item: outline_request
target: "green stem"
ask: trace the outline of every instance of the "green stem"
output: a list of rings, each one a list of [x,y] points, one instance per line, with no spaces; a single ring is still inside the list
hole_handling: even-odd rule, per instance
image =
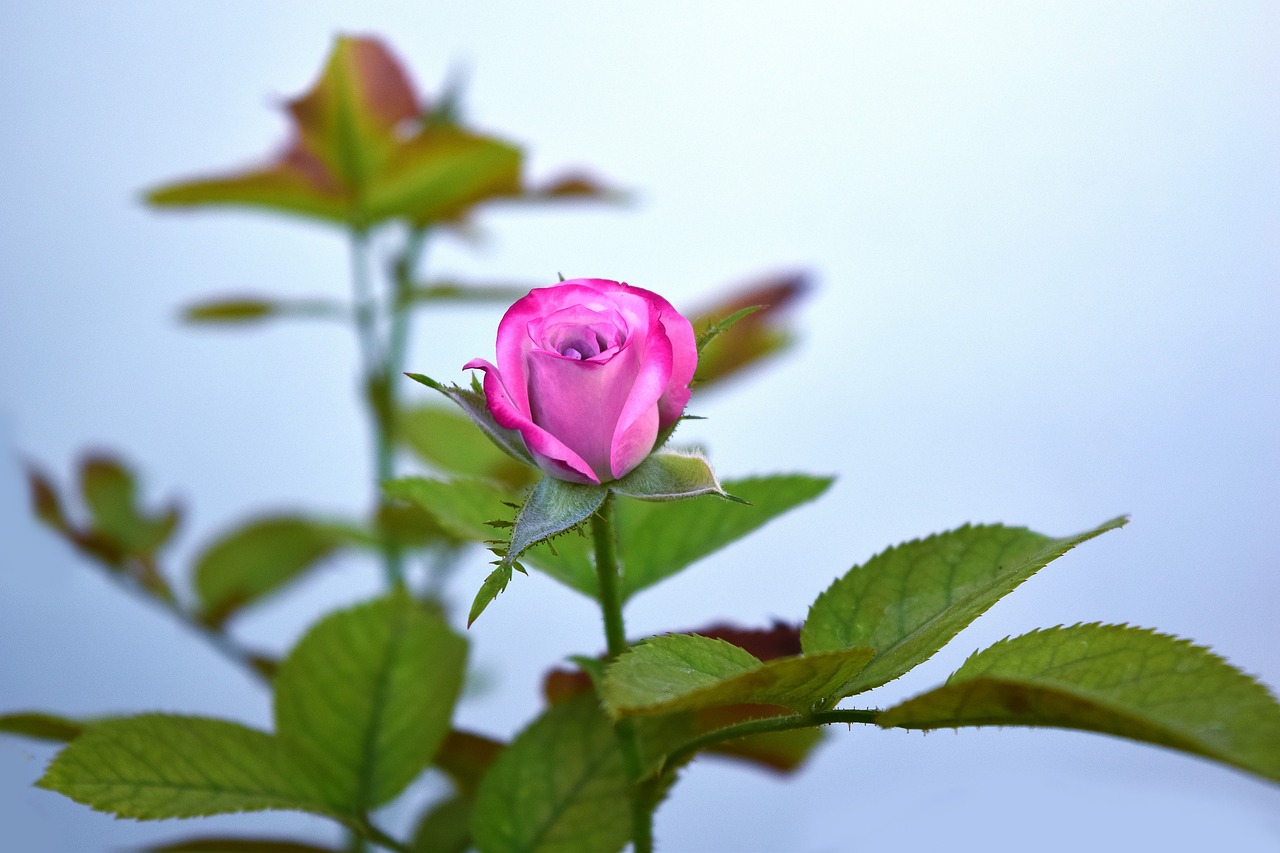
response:
[[[387,834],[372,823],[367,816],[349,827],[374,844],[397,853],[411,853],[408,845]]]
[[[753,735],[840,723],[850,724],[855,723],[874,724],[879,714],[877,710],[859,709],[837,709],[806,714],[751,720],[708,733],[687,742],[667,756],[658,771],[659,775],[669,768],[679,768],[701,750],[719,743]]]
[[[599,588],[599,596],[604,624],[609,660],[614,659],[627,649],[623,618],[618,559],[613,520],[613,495],[609,494],[592,519],[592,531]],[[641,778],[643,770],[639,741],[634,722],[628,718],[615,722],[614,727],[628,775],[632,782],[630,794],[633,830],[634,853],[653,853],[652,822],[654,799],[650,782]]]

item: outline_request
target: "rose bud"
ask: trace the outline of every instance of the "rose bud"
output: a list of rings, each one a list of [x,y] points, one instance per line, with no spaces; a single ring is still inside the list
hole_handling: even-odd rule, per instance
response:
[[[476,358],[463,367],[485,370],[484,391],[488,409],[499,426],[518,431],[537,465],[552,477],[581,484],[602,484],[623,477],[643,461],[679,419],[688,400],[698,357],[693,327],[664,299],[651,291],[604,279],[572,279],[551,287],[535,289],[512,305],[500,322],[497,334],[497,366]]]

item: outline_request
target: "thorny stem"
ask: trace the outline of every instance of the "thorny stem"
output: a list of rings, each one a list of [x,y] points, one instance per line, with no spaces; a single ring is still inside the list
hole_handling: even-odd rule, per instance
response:
[[[599,597],[604,623],[609,660],[614,659],[627,649],[619,582],[619,567],[613,520],[613,496],[611,492],[592,518],[592,532],[599,585]],[[615,722],[614,727],[628,775],[631,780],[630,795],[635,853],[653,853],[652,822],[653,800],[650,781],[641,779],[642,767],[639,741],[633,721],[625,719]]]

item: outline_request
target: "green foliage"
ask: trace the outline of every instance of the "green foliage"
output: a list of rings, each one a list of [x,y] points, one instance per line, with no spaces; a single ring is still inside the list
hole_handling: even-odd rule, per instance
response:
[[[448,730],[452,708],[461,687],[466,644],[449,630],[441,618],[400,593],[331,615],[313,627],[284,662],[276,681],[276,735],[229,722],[201,718],[150,714],[92,723],[56,757],[39,784],[94,808],[124,817],[152,819],[268,809],[297,809],[326,815],[359,826],[368,810],[393,798],[428,765]]]
[[[480,786],[472,816],[471,831],[477,848],[484,853],[607,853],[622,849],[630,835],[629,786],[621,752],[609,722],[599,710],[594,694],[586,694],[549,709],[520,734],[495,762]]]
[[[439,392],[460,407],[493,444],[518,461],[532,467],[537,467],[518,432],[498,425],[489,411],[486,399],[482,391],[477,388],[465,389],[455,385],[444,385],[422,374],[406,373],[408,377]]]
[[[12,734],[38,740],[65,743],[75,739],[83,732],[86,725],[82,722],[40,712],[21,712],[19,713],[0,714],[0,733]]]
[[[445,481],[419,477],[409,477],[383,483],[384,494],[393,499],[406,501],[424,510],[448,533],[463,541],[485,541],[493,538],[497,531],[487,523],[511,512],[504,502],[507,493],[481,480],[464,479]]]
[[[613,715],[658,714],[745,703],[780,705],[803,713],[842,698],[841,688],[852,680],[873,656],[872,649],[851,649],[808,656],[780,658],[763,663],[743,649],[722,640],[679,634],[651,638],[629,649],[606,669],[602,693],[606,709]]]
[[[511,489],[519,489],[532,484],[536,469],[518,463],[507,453],[495,446],[469,418],[455,410],[436,405],[426,405],[403,410],[399,413],[398,428],[401,441],[418,456],[439,470],[464,477],[490,480]]]
[[[608,484],[610,490],[622,496],[653,501],[671,501],[713,494],[736,503],[747,503],[725,492],[706,459],[700,455],[674,452],[658,452],[650,455],[628,474],[618,480]]]
[[[411,853],[464,853],[471,848],[471,837],[470,824],[473,807],[473,799],[463,795],[455,795],[429,807],[415,829],[410,848]]]
[[[1262,685],[1205,648],[1153,631],[1118,625],[1086,624],[1042,630],[1005,640],[969,658],[943,686],[884,711],[877,720],[881,726],[917,729],[991,725],[1051,726],[1099,732],[1157,744],[1219,761],[1280,782],[1280,704]]]
[[[930,657],[971,622],[1042,567],[1080,543],[1127,523],[1122,516],[1076,536],[1055,539],[1023,529],[1000,526],[969,526],[888,549],[834,582],[813,604],[800,636],[805,653],[811,654],[861,646],[875,649],[875,656],[848,688],[848,695],[875,687],[897,678]]]
[[[229,325],[256,323],[264,320],[289,317],[316,318],[345,318],[347,314],[345,307],[329,301],[317,299],[284,300],[253,297],[223,297],[203,301],[189,305],[181,313],[182,319],[187,323]]]
[[[334,523],[319,522],[299,515],[279,515],[252,519],[222,534],[206,546],[195,561],[193,580],[200,604],[200,620],[209,625],[219,626],[240,609],[268,595],[293,580],[348,543],[352,537],[350,529]]]

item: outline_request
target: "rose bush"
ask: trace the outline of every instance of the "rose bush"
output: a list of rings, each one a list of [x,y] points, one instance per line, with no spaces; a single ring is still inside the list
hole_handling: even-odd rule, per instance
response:
[[[484,391],[487,405],[498,425],[517,431],[538,466],[554,478],[584,484],[602,484],[625,476],[650,454],[658,440],[680,417],[689,398],[698,353],[692,324],[660,296],[649,291],[607,279],[568,279],[556,286],[535,289],[512,305],[498,325],[495,365],[476,358],[463,367],[485,370]]]

